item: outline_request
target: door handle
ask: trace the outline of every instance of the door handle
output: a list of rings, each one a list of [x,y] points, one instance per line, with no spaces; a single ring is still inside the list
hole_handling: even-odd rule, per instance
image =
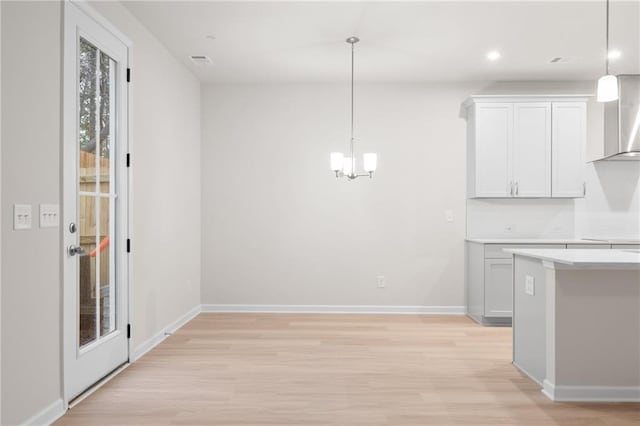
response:
[[[77,255],[81,256],[85,254],[85,250],[83,247],[74,245],[70,245],[67,250],[69,256],[73,256]]]

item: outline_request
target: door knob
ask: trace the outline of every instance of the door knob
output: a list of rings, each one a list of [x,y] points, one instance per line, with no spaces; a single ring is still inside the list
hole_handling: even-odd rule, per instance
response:
[[[69,256],[79,255],[81,256],[85,254],[85,251],[83,247],[74,245],[70,245],[68,248],[68,252]]]

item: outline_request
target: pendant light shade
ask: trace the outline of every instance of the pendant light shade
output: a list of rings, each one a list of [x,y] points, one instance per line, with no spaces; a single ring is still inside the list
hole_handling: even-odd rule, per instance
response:
[[[606,75],[599,78],[597,86],[597,102],[608,102],[613,101],[618,99],[618,78],[614,75]]]
[[[342,172],[347,176],[351,176],[353,173],[355,169],[355,158],[349,157],[344,157],[343,161],[343,165]]]
[[[375,153],[365,153],[363,157],[363,169],[368,173],[370,173],[375,172],[377,165],[377,154]]]
[[[338,152],[332,152],[330,156],[330,158],[331,170],[334,172],[338,172],[342,171],[343,165],[343,159],[344,157],[342,153]]]
[[[617,100],[619,96],[618,91],[618,84],[616,75],[611,75],[609,71],[609,0],[606,0],[606,42],[605,65],[605,75],[599,78],[597,85],[597,102],[608,102]]]

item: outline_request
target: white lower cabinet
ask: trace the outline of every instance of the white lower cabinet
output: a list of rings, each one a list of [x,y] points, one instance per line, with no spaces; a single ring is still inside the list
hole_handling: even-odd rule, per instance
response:
[[[503,249],[516,248],[539,248],[562,249],[566,248],[566,244],[490,244],[467,242],[465,247],[466,257],[465,279],[466,283],[466,306],[467,314],[478,322],[484,325],[510,325],[513,311],[513,261],[511,253],[506,253]]]
[[[485,316],[497,318],[502,317],[512,318],[512,297],[513,267],[512,259],[486,259],[484,269],[485,275],[484,279],[485,283],[485,295],[484,308]]]

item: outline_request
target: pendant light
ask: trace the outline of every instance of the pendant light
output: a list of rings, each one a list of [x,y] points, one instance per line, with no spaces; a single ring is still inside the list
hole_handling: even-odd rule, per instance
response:
[[[613,101],[618,99],[618,81],[616,76],[609,74],[609,4],[609,0],[606,0],[606,75],[599,78],[597,85],[597,102],[606,102]]]
[[[349,156],[345,157],[341,152],[332,152],[330,156],[330,164],[331,170],[335,173],[336,178],[343,177],[353,180],[359,177],[367,176],[372,178],[377,166],[377,153],[367,153],[363,155],[363,170],[367,173],[363,174],[358,174],[356,170],[356,159],[354,151],[354,60],[354,45],[359,42],[359,38],[353,36],[346,39],[346,42],[351,45],[351,127],[350,150]]]

